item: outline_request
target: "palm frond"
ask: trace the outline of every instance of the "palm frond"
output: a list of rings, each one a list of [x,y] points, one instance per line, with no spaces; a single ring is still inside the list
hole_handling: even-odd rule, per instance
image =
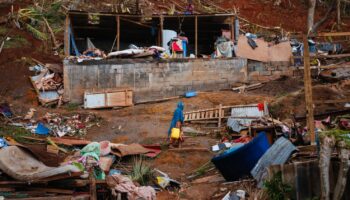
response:
[[[38,39],[43,40],[47,40],[47,35],[44,33],[40,31],[34,27],[29,24],[25,24],[26,29],[33,34],[33,36],[37,38]]]

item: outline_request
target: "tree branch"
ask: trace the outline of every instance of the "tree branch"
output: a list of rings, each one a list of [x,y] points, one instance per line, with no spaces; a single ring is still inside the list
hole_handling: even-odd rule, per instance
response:
[[[313,33],[317,32],[316,31],[319,27],[320,26],[329,18],[330,13],[334,10],[336,3],[336,1],[333,1],[332,4],[331,4],[323,18],[321,19],[313,25],[311,31],[309,32]]]

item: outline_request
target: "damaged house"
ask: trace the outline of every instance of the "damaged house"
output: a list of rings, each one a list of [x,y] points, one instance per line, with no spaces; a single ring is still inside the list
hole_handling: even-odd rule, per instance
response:
[[[79,4],[70,7],[67,15],[65,27],[65,50],[66,58],[64,62],[64,99],[74,103],[82,103],[87,94],[119,90],[124,94],[118,94],[122,101],[115,105],[130,105],[130,100],[135,103],[150,101],[172,97],[181,96],[190,91],[211,91],[231,88],[234,82],[246,82],[255,77],[249,75],[250,71],[263,75],[274,75],[270,70],[266,68],[259,62],[284,61],[288,67],[291,53],[289,42],[281,43],[282,47],[266,50],[270,48],[264,43],[258,43],[259,55],[256,62],[248,63],[247,58],[254,59],[256,52],[251,52],[245,37],[239,35],[239,23],[233,14],[219,8],[208,1],[189,3],[185,1],[172,5],[159,1],[129,1],[125,4],[111,5],[102,2],[92,9]],[[269,52],[281,52],[278,57],[270,58]],[[112,96],[99,99],[106,104]],[[279,50],[287,45],[288,49],[284,52]],[[238,46],[242,51],[233,50]]]

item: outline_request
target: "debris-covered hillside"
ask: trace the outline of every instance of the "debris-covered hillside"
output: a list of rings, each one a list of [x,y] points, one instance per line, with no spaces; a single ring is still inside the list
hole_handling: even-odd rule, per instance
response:
[[[316,199],[321,198],[350,199],[349,161],[350,83],[349,57],[350,3],[341,0],[341,24],[337,24],[336,6],[330,1],[316,1],[315,22],[319,22],[331,10],[316,33],[326,33],[327,37],[311,35],[305,43],[302,37],[306,32],[309,0],[182,0],[175,1],[155,0],[81,0],[0,0],[0,198],[49,199],[257,199]],[[83,91],[78,103],[66,99],[68,93],[63,85]],[[163,29],[179,31],[162,46]],[[314,130],[310,132],[309,113],[308,101],[312,101]],[[310,59],[310,77],[304,76],[304,59]],[[140,45],[151,40],[153,46],[145,47]],[[175,95],[167,95],[175,84]],[[81,74],[73,70],[74,66],[83,69]],[[206,46],[208,53],[196,53]],[[239,26],[237,39],[233,26]],[[310,91],[304,81],[311,81]],[[94,78],[109,80],[98,83]],[[71,67],[63,69],[63,61]],[[157,16],[154,21],[149,20],[152,15]],[[239,69],[231,65],[245,65]],[[190,78],[192,86],[184,82]],[[166,47],[173,51],[167,55]],[[168,15],[164,19],[158,15]],[[220,77],[232,76],[234,79]],[[130,38],[142,44],[134,43]]]

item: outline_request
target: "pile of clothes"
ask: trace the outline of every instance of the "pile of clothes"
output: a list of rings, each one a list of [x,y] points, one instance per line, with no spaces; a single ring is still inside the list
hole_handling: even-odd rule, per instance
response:
[[[113,57],[132,58],[136,58],[147,57],[151,56],[156,58],[160,58],[160,54],[166,50],[163,47],[155,46],[148,47],[142,48],[132,44],[130,46],[129,44],[129,49],[118,51],[113,52],[109,53],[107,57],[109,58]]]

